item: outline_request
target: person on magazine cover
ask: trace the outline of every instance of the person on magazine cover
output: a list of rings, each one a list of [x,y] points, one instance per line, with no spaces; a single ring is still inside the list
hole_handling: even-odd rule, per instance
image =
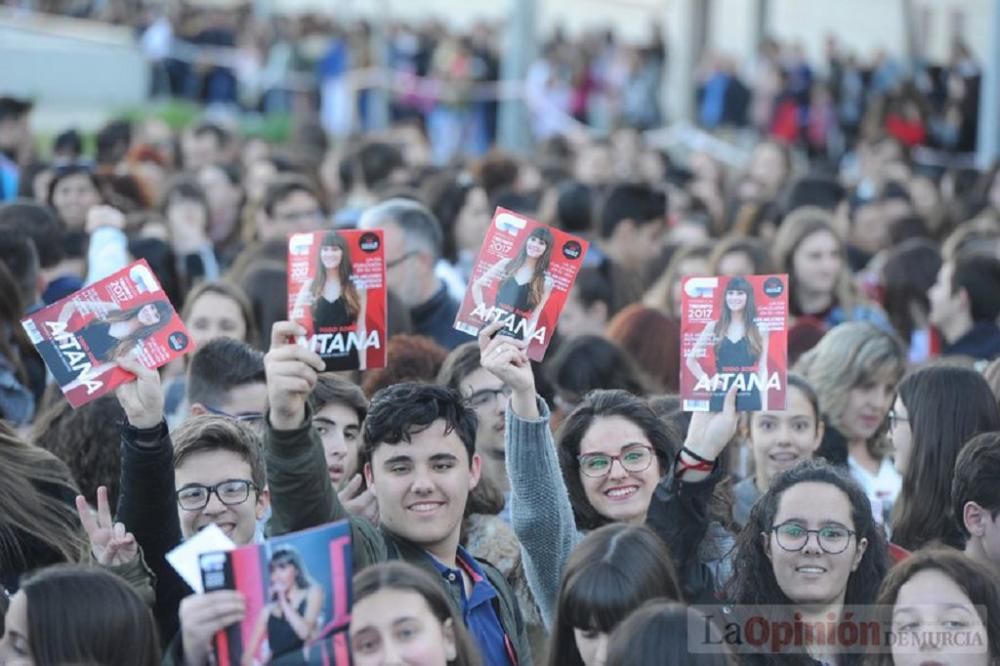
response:
[[[746,411],[759,411],[767,404],[762,398],[761,386],[766,397],[767,378],[768,332],[760,330],[755,322],[756,314],[753,286],[744,277],[733,277],[722,290],[721,317],[707,324],[687,358],[686,365],[699,384],[709,383],[713,387],[710,403],[710,411],[721,411],[728,384],[721,380],[726,376],[730,382],[741,382],[748,390],[740,390],[737,398],[739,409]],[[698,358],[710,341],[714,344],[715,368],[710,374],[702,365]],[[754,378],[754,374],[759,378],[759,388]]]
[[[353,273],[348,243],[342,235],[332,230],[324,235],[317,251],[316,275],[305,283],[298,297],[298,304],[308,304],[311,309],[314,335],[327,330],[341,331],[355,325],[358,344],[365,339],[365,317],[367,301],[366,289],[358,284]],[[349,345],[342,357],[333,359],[332,365],[328,354],[324,354],[328,370],[365,368],[365,354],[359,352],[358,347]]]
[[[484,308],[483,288],[495,280],[499,281],[494,307],[516,314],[516,322],[513,329],[521,339],[530,339],[553,289],[553,281],[548,272],[554,243],[553,233],[546,227],[540,226],[531,231],[514,259],[502,258],[472,284],[473,297],[478,308]]]
[[[118,361],[135,350],[139,342],[154,335],[169,324],[173,315],[173,310],[168,300],[159,299],[124,309],[113,304],[88,301],[72,300],[63,307],[58,318],[58,324],[65,328],[38,344],[38,349],[57,382],[66,392],[76,388],[84,374],[91,381],[118,366]],[[102,316],[95,316],[74,330],[69,330],[69,323],[75,313],[79,313],[81,306],[110,306],[113,310]],[[77,344],[87,352],[87,362],[78,363],[68,362],[65,351],[80,351]],[[72,349],[65,349],[68,335],[75,336],[77,343],[72,344]]]
[[[268,661],[304,648],[316,635],[324,600],[322,588],[311,579],[298,552],[290,546],[281,546],[274,551],[269,561],[269,603],[262,608],[251,639],[245,650],[243,660],[244,666],[251,666],[256,663],[255,656],[266,634],[268,645]]]

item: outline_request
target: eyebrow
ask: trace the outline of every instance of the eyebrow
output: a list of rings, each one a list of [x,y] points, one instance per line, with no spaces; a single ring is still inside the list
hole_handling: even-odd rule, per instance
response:
[[[840,527],[849,530],[853,529],[842,523],[835,520],[824,520],[819,522],[820,527]],[[807,519],[799,517],[791,517],[781,521],[776,521],[775,524],[778,525],[791,522],[802,523],[807,523],[811,522]]]
[[[970,615],[978,615],[965,604],[954,602],[950,603],[940,604],[930,603],[905,606],[894,609],[893,614],[894,615],[907,612],[912,612],[917,608],[930,606],[935,607],[939,607],[945,610],[960,610]]]
[[[634,442],[630,442],[622,445],[619,450],[619,454],[627,449],[637,446],[646,447],[652,447],[652,445],[644,442],[636,441]],[[585,452],[580,454],[581,456],[598,455],[614,455],[616,454],[611,454],[600,451],[592,451],[590,452]]]
[[[430,456],[429,460],[432,462],[445,462],[456,461],[459,459],[455,455],[448,453],[441,453]]]

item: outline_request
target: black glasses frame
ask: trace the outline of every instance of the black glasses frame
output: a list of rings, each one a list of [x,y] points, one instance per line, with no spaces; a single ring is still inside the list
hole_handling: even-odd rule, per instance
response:
[[[187,511],[197,511],[205,508],[211,499],[213,493],[224,506],[236,506],[245,503],[249,498],[251,489],[259,493],[259,488],[251,481],[244,479],[228,479],[212,486],[208,486],[201,484],[190,484],[176,491],[175,495],[178,505],[183,509]],[[235,483],[244,484],[245,490],[242,499],[229,502],[226,501],[219,492],[219,488],[225,485]],[[181,498],[181,493],[190,490],[196,488],[206,491],[204,501],[197,505],[190,502],[186,504]]]
[[[846,531],[848,535],[843,548],[839,550],[833,550],[826,547],[820,533],[829,527],[814,529],[809,529],[799,526],[805,533],[805,538],[802,543],[798,548],[790,548],[783,543],[780,534],[780,529],[790,524],[798,524],[793,521],[786,521],[786,522],[773,526],[770,531],[774,533],[779,547],[788,552],[800,552],[805,548],[809,541],[810,536],[815,534],[817,543],[822,551],[828,554],[833,555],[843,553],[849,546],[852,536],[857,537],[857,532],[842,526],[838,528]]]

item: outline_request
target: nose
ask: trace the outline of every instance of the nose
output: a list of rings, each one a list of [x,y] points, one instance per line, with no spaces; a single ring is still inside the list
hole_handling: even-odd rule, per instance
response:
[[[629,473],[624,467],[620,459],[615,458],[612,459],[611,466],[608,473],[608,478],[618,479],[626,477]],[[618,471],[616,473],[616,467]]]
[[[382,658],[380,662],[382,666],[401,666],[405,663],[400,649],[395,643],[395,641],[389,640],[384,644],[384,648]]]
[[[811,532],[807,534],[806,541],[801,551],[816,554],[821,554],[823,551],[819,543],[819,534],[815,532]]]
[[[213,515],[222,513],[228,509],[219,498],[218,493],[214,491],[209,495],[207,505],[203,509],[201,513]]]
[[[411,492],[418,495],[424,496],[433,493],[434,489],[434,485],[429,476],[429,475],[423,472],[417,471],[411,485]]]
[[[594,652],[596,666],[604,666],[606,662],[608,638],[608,634],[602,633],[597,642],[595,653]]]

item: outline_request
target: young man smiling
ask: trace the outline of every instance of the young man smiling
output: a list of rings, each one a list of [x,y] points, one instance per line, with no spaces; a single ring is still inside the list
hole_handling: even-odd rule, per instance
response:
[[[361,459],[365,478],[377,500],[381,524],[377,526],[362,518],[351,518],[355,572],[378,561],[401,558],[434,574],[459,609],[487,664],[531,664],[523,622],[514,593],[500,572],[487,563],[475,560],[459,545],[461,526],[468,496],[479,480],[481,461],[475,452],[476,416],[455,391],[438,386],[406,383],[385,388],[374,396],[362,429]],[[313,416],[306,400],[324,364],[316,354],[295,344],[294,337],[303,333],[295,323],[279,322],[273,327],[271,348],[266,357],[270,409],[264,449],[274,496],[272,530],[281,534],[348,517],[330,483],[322,443],[312,423]]]

